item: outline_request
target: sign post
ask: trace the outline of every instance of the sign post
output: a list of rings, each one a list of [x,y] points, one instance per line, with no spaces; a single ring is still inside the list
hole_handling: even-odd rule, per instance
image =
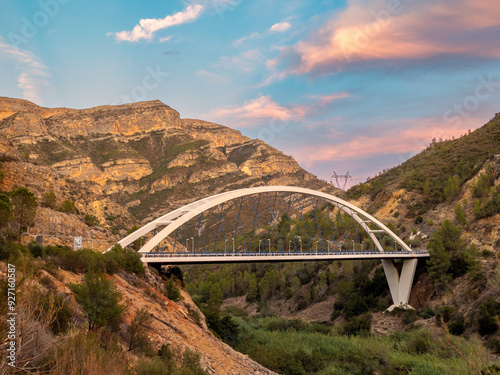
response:
[[[82,248],[82,237],[74,237],[74,250],[78,250]]]

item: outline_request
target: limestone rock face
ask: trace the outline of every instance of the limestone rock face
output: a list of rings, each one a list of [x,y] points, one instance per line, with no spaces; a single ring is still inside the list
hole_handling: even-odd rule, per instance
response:
[[[80,212],[74,215],[76,220],[67,220],[68,232],[81,233],[80,225],[92,223],[100,228],[113,231],[110,241],[123,236],[132,225],[137,225],[197,199],[229,190],[268,184],[283,184],[323,189],[325,184],[301,168],[295,160],[259,140],[253,140],[232,129],[214,123],[192,119],[181,119],[178,112],[159,101],[142,102],[115,106],[102,106],[81,110],[62,108],[43,108],[24,100],[0,97],[0,158],[4,177],[0,184],[0,190],[9,191],[23,185],[34,191],[41,203],[45,193],[55,191],[58,206],[66,199],[73,201]],[[51,226],[47,214],[40,216],[33,234]]]
[[[229,162],[221,166],[221,167],[208,170],[203,170],[195,173],[189,178],[188,183],[197,183],[201,181],[206,180],[215,179],[227,174],[240,172],[234,163]]]
[[[153,101],[115,106],[103,106],[77,111],[73,111],[52,116],[46,119],[47,124],[53,133],[67,138],[85,137],[109,134],[124,136],[129,136],[137,133],[154,131],[179,126],[179,113],[159,101]]]
[[[221,125],[205,121],[190,119],[181,119],[181,125],[193,138],[207,140],[216,147],[226,147],[245,142],[251,139],[247,137],[243,136],[240,132]]]

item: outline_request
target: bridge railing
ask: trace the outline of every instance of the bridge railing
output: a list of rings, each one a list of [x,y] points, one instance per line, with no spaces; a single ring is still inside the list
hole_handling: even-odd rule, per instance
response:
[[[400,251],[387,251],[383,252],[373,251],[343,251],[333,252],[317,251],[297,252],[238,252],[194,252],[158,252],[141,254],[143,258],[187,257],[217,257],[260,256],[305,256],[303,257],[319,255],[337,255],[341,256],[352,255],[375,255],[383,257],[384,256],[413,255],[429,255],[428,251],[424,250],[420,250],[406,251],[402,250]]]

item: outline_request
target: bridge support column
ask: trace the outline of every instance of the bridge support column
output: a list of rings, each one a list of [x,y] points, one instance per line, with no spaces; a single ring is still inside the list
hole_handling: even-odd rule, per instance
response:
[[[418,259],[408,259],[403,261],[403,265],[400,274],[394,264],[393,260],[387,259],[383,259],[382,262],[384,270],[389,286],[391,295],[394,303],[386,311],[391,311],[396,307],[408,309],[408,308],[412,309],[412,307],[408,305],[410,294]]]

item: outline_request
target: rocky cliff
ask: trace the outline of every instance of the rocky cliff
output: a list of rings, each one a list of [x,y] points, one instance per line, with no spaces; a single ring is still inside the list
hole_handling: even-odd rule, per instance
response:
[[[75,202],[79,214],[62,214],[48,208],[41,209],[30,231],[31,235],[44,234],[46,241],[68,243],[73,236],[81,236],[96,248],[105,248],[125,234],[128,229],[194,200],[227,190],[269,184],[281,184],[301,186],[331,191],[336,190],[301,168],[295,160],[259,140],[253,140],[234,130],[221,125],[194,119],[181,119],[178,112],[159,101],[153,101],[114,106],[101,106],[89,109],[43,108],[24,100],[0,97],[0,153],[4,177],[0,184],[0,190],[9,191],[23,185],[35,192],[40,202],[44,194],[54,190],[59,206],[66,198]],[[54,220],[64,223],[66,240],[55,235]],[[62,215],[67,218],[63,220],[55,219]],[[88,226],[90,219],[96,225]]]

